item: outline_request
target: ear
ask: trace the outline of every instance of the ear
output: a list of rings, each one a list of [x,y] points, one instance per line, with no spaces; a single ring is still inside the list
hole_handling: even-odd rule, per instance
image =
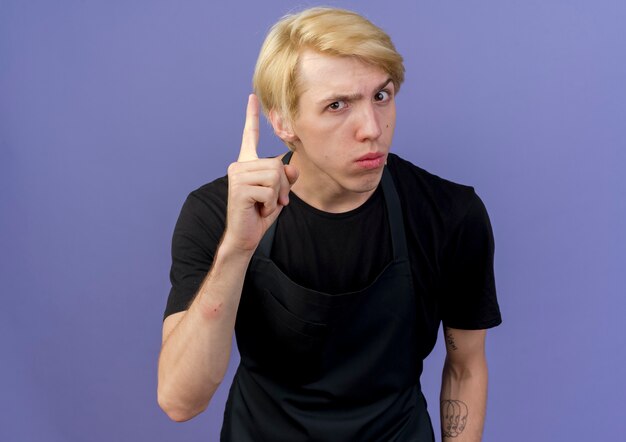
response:
[[[283,118],[282,114],[273,108],[269,113],[269,119],[276,135],[285,142],[293,143],[299,139],[293,130],[292,126],[287,119]]]

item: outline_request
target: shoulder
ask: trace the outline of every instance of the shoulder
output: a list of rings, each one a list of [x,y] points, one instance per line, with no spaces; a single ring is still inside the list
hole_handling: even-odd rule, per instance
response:
[[[227,177],[221,177],[196,189],[189,193],[182,207],[173,233],[171,247],[172,263],[170,271],[170,278],[172,286],[166,307],[165,316],[178,312],[186,310],[211,265],[225,226],[227,193],[228,192]]]
[[[422,214],[431,214],[433,223],[447,231],[453,230],[476,205],[482,206],[480,199],[472,186],[454,182],[436,175],[394,154],[390,153],[388,157],[388,167],[394,179],[404,209],[410,212],[418,212]]]
[[[211,182],[205,184],[189,193],[185,201],[180,215],[203,217],[208,216],[216,216],[220,217],[222,213],[224,216],[227,204],[228,186],[228,181],[226,175]]]
[[[212,206],[221,206],[226,204],[228,191],[228,180],[227,176],[222,176],[192,191],[187,197],[187,201],[191,200],[194,205],[211,207]]]
[[[187,240],[191,238],[197,243],[202,243],[209,238],[215,241],[219,241],[225,225],[227,202],[228,186],[227,177],[223,176],[196,189],[189,193],[182,207],[175,227],[174,236],[175,242],[179,239],[184,237]]]
[[[389,169],[394,179],[404,212],[405,230],[411,258],[413,274],[417,276],[414,280],[423,287],[422,293],[430,293],[435,297],[431,304],[438,306],[440,316],[446,326],[459,329],[480,329],[492,327],[500,323],[501,319],[497,302],[493,269],[494,241],[490,221],[484,205],[472,186],[458,183],[437,176],[395,155],[390,154],[388,160]]]

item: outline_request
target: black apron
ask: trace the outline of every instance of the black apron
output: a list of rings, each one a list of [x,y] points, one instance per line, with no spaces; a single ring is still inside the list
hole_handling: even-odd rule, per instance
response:
[[[265,234],[250,263],[238,311],[235,329],[241,361],[232,384],[225,409],[221,440],[231,442],[358,441],[433,442],[434,435],[419,382],[422,364],[418,349],[416,301],[413,287],[400,203],[391,175],[385,166],[382,183],[392,237],[393,259],[366,289],[342,294],[328,294],[302,287],[291,280],[269,259],[277,222]],[[290,152],[282,161],[287,164],[291,156]]]

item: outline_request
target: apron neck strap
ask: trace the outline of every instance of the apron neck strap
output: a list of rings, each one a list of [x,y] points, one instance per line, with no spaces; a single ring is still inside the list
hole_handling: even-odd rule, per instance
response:
[[[402,211],[399,197],[392,178],[387,166],[385,164],[382,177],[382,184],[385,201],[387,208],[388,218],[391,234],[393,252],[394,260],[408,259],[408,252],[406,242]],[[256,253],[267,258],[270,258],[278,218],[267,230],[257,248]],[[283,164],[288,164],[294,152],[290,151],[282,157]]]
[[[389,171],[387,165],[385,165],[382,177],[382,185],[386,204],[391,235],[394,260],[408,259],[408,251],[406,243],[406,239],[403,218],[403,214],[399,197],[390,172]]]

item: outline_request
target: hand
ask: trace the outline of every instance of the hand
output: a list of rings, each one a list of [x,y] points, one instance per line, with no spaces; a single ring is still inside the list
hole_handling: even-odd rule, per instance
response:
[[[255,250],[264,234],[269,227],[276,219],[284,206],[289,203],[289,192],[298,177],[298,170],[292,165],[283,165],[281,160],[277,158],[267,159],[259,159],[257,155],[257,149],[259,137],[259,109],[258,98],[252,93],[248,101],[246,119],[238,161],[230,165],[228,169],[228,197],[227,224],[223,242],[243,251],[251,252]]]

